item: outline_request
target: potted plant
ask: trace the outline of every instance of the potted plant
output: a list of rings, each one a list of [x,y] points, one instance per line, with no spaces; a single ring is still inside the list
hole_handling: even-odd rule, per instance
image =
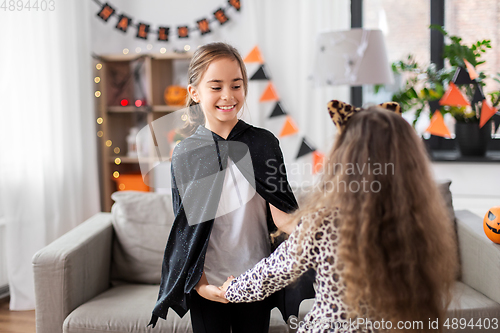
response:
[[[478,77],[474,80],[457,86],[471,103],[471,107],[443,106],[438,103],[447,90],[451,82],[457,82],[457,74],[462,76],[467,73],[465,60],[475,67],[484,63],[481,57],[491,46],[491,40],[480,40],[469,46],[462,43],[462,39],[457,36],[450,36],[441,26],[431,25],[430,28],[438,30],[448,39],[448,43],[444,46],[443,56],[447,63],[444,69],[437,69],[436,65],[432,63],[425,67],[417,63],[411,54],[407,59],[392,63],[392,69],[396,75],[401,75],[406,78],[403,88],[395,93],[392,99],[401,105],[403,112],[411,110],[415,111],[414,126],[424,110],[430,109],[429,117],[438,109],[442,114],[450,113],[456,121],[455,132],[459,148],[463,155],[485,155],[487,144],[491,137],[491,123],[486,124],[480,130],[479,123],[482,103],[484,98],[483,89],[487,76],[483,71],[478,71]],[[487,96],[493,106],[498,106],[500,99],[500,91],[495,91]],[[500,74],[497,73],[493,79],[500,83]],[[474,144],[478,147],[469,147]]]

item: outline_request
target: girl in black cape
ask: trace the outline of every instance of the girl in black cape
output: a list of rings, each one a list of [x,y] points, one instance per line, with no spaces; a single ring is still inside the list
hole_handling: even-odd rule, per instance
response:
[[[247,93],[248,80],[244,63],[236,49],[224,43],[211,43],[198,48],[194,54],[188,70],[188,108],[185,132],[191,135],[177,145],[172,156],[172,193],[175,218],[165,250],[159,295],[150,323],[154,327],[159,317],[166,319],[168,309],[172,308],[181,318],[189,309],[194,333],[227,332],[268,332],[271,309],[276,306],[280,309],[285,322],[291,314],[296,315],[302,299],[315,297],[312,282],[314,278],[313,271],[305,275],[294,284],[260,302],[244,304],[231,304],[224,298],[220,287],[230,275],[239,275],[270,254],[279,244],[279,240],[273,243],[270,236],[278,227],[287,225],[288,214],[298,208],[297,203],[289,185],[278,139],[269,131],[249,125],[236,117],[244,104]],[[286,233],[293,231],[283,228]]]

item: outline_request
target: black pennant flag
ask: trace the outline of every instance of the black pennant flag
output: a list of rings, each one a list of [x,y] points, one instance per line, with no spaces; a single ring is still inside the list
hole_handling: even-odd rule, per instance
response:
[[[439,100],[434,100],[436,101],[427,101],[429,105],[430,109],[430,113],[433,114],[436,110],[440,110],[441,109],[441,105],[439,104]]]
[[[305,137],[302,140],[302,142],[296,158],[297,159],[305,155],[313,152],[317,150],[311,146],[306,140]]]
[[[498,129],[500,126],[500,114],[498,113],[497,113],[493,115],[491,119],[494,121],[495,127],[494,133],[497,133]]]
[[[96,15],[98,16],[106,22],[108,21],[109,17],[110,17],[114,14],[115,10],[115,9],[108,5],[108,3],[105,3],[102,7],[100,12]]]
[[[218,10],[214,12],[214,15],[215,17],[219,22],[222,25],[228,22],[229,20],[229,19],[225,13],[224,9],[223,8],[219,8]]]
[[[250,79],[251,80],[268,80],[270,79],[266,73],[264,69],[264,65],[261,65],[258,70],[254,73]]]
[[[472,105],[479,103],[477,102],[482,102],[485,98],[485,96],[483,92],[482,87],[479,83],[476,83],[475,86],[475,90],[473,98],[471,102]]]
[[[465,68],[459,67],[458,67],[456,71],[452,80],[452,82],[456,84],[457,85],[461,85],[474,83],[474,81],[470,79],[470,77],[468,73]]]
[[[169,34],[170,28],[168,27],[159,27],[158,34],[158,40],[161,41],[168,41]]]
[[[240,0],[228,0],[228,3],[232,6],[238,11],[240,11],[241,7],[241,5]]]
[[[280,102],[277,102],[272,112],[269,117],[270,118],[276,117],[279,116],[286,115],[286,113],[281,106]]]
[[[149,25],[143,23],[139,23],[137,27],[137,33],[136,37],[139,38],[143,39],[147,39],[147,38],[149,31]]]
[[[211,31],[209,27],[209,23],[208,19],[205,18],[198,21],[197,22],[198,28],[202,36],[203,35],[210,33]]]
[[[131,18],[128,17],[124,15],[120,15],[119,18],[118,22],[116,26],[117,29],[123,32],[126,32],[131,22]]]
[[[189,36],[189,27],[187,26],[178,26],[177,29],[178,34],[178,38],[188,38]]]

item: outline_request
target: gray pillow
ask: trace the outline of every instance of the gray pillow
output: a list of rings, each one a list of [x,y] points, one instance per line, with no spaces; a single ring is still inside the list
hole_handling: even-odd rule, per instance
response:
[[[150,284],[160,284],[161,270],[164,251],[174,218],[171,195],[150,192],[128,191],[114,192],[111,197],[115,202],[112,207],[113,225],[116,236],[113,243],[111,271],[111,280],[114,285],[119,284],[119,281],[126,282]]]
[[[450,219],[456,223],[455,220],[455,215],[452,200],[452,195],[450,189],[451,181],[449,180],[444,180],[440,181],[437,181],[437,185],[440,192],[443,197]]]

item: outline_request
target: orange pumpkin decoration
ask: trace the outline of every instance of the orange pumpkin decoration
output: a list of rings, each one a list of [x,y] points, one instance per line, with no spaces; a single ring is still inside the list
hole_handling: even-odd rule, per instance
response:
[[[500,206],[495,206],[490,209],[485,216],[483,221],[483,225],[484,231],[488,238],[495,243],[500,244]]]
[[[186,101],[187,93],[187,89],[181,86],[177,86],[173,85],[167,87],[164,92],[164,99],[166,104],[169,105],[184,105]]]

